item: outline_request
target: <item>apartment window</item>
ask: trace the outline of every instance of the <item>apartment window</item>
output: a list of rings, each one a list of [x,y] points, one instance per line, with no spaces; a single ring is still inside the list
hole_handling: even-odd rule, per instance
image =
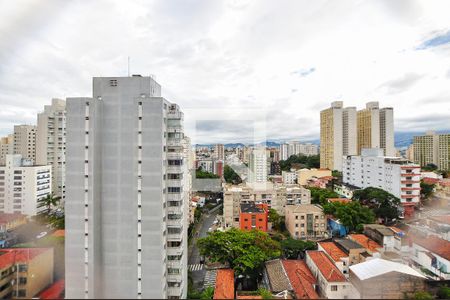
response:
[[[331,291],[337,291],[338,290],[338,286],[336,285],[331,285]]]
[[[20,285],[24,285],[27,284],[27,278],[25,277],[20,277],[19,279],[19,283]]]
[[[20,265],[19,266],[19,272],[27,272],[28,270],[28,265],[22,264]]]
[[[115,87],[117,86],[117,80],[110,80],[110,86]]]
[[[168,268],[167,270],[168,274],[178,274],[182,273],[180,271],[180,269],[176,268]]]
[[[25,290],[22,289],[18,291],[18,297],[26,297],[26,290]]]
[[[181,188],[179,187],[168,187],[168,193],[179,193],[181,192]]]

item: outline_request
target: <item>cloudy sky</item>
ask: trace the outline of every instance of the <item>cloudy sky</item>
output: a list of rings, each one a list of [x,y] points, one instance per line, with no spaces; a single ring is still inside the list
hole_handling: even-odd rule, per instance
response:
[[[127,56],[131,57],[131,74],[153,75],[163,87],[163,96],[183,107],[187,121],[192,123],[194,142],[245,142],[263,127],[265,137],[276,140],[293,139],[307,140],[319,138],[319,111],[329,106],[330,101],[342,100],[346,106],[363,107],[367,101],[379,101],[381,106],[394,106],[396,131],[422,131],[432,129],[450,129],[450,1],[383,0],[371,1],[305,1],[263,0],[197,1],[192,0],[166,1],[115,1],[111,0],[81,1],[16,1],[0,0],[0,134],[10,133],[14,124],[32,124],[36,122],[36,114],[54,97],[91,96],[91,77],[96,76],[127,76]]]

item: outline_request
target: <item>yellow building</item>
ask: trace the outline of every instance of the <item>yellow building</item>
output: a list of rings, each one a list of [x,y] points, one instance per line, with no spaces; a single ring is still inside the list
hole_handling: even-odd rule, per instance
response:
[[[16,249],[4,249],[0,250],[0,298],[6,298],[29,299],[35,296],[40,292],[53,283],[54,261],[53,248],[18,248]]]
[[[332,176],[332,174],[331,170],[327,169],[301,169],[297,171],[297,180],[298,184],[302,185],[306,185],[308,181],[309,180],[315,177],[315,178],[319,178],[327,176]]]
[[[291,236],[296,239],[317,238],[321,238],[326,237],[327,232],[326,219],[322,209],[320,206],[309,204],[303,205],[292,205],[286,206],[285,211],[285,220],[286,228],[289,232]]]
[[[435,164],[439,170],[450,170],[450,134],[437,134],[433,132],[428,132],[424,135],[420,136],[415,136],[413,142],[414,162],[422,166],[426,166],[428,164]]]

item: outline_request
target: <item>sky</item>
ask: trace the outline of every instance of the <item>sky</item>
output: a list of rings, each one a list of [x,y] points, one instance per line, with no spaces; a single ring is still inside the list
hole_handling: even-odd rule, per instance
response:
[[[179,104],[184,111],[188,134],[194,143],[247,142],[259,134],[270,140],[310,140],[319,138],[320,110],[327,108],[332,101],[344,101],[344,105],[362,109],[368,101],[379,101],[381,107],[394,107],[395,131],[450,130],[450,1],[411,0],[331,1],[244,0],[212,1],[206,0],[138,1],[100,0],[92,1],[0,0],[0,135],[12,132],[13,124],[36,124],[36,116],[51,99],[92,95],[92,76],[127,76],[129,56],[131,74],[151,75],[162,85],[164,98]]]

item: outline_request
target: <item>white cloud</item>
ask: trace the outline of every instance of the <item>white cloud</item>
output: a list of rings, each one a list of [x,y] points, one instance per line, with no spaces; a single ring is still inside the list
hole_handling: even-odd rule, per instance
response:
[[[102,1],[11,1],[4,4],[0,12],[0,101],[2,109],[0,116],[0,134],[11,132],[13,124],[34,122],[35,116],[51,98],[91,94],[91,76],[127,75],[127,57],[131,56],[131,72],[145,75],[154,74],[163,88],[163,95],[189,111],[185,118],[197,119],[195,109],[224,108],[236,111],[258,107],[267,111],[267,136],[274,139],[313,138],[319,134],[319,111],[336,99],[343,100],[345,104],[362,108],[367,101],[380,101],[381,106],[394,106],[397,128],[402,130],[449,129],[444,119],[450,116],[450,89],[449,79],[450,45],[445,44],[421,50],[416,49],[431,39],[449,31],[449,1],[289,1],[235,1]],[[212,126],[211,130],[198,132],[199,142],[208,142],[208,136],[232,142],[237,128],[225,133],[227,126]],[[425,122],[423,116],[429,116],[430,120]]]

